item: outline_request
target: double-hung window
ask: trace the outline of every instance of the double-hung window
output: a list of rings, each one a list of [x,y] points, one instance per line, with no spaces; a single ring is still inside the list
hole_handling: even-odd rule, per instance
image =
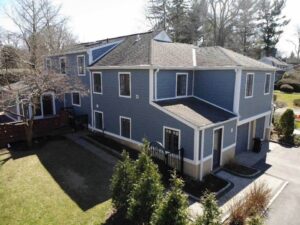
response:
[[[79,92],[72,92],[72,105],[76,106],[80,106],[81,105],[80,94]]]
[[[270,87],[271,83],[271,74],[266,74],[265,79],[265,80],[264,94],[269,94],[270,92],[271,85]]]
[[[122,117],[121,115],[120,120],[120,135],[123,137],[125,137],[130,139],[131,137],[131,119],[126,117]]]
[[[165,149],[171,152],[175,152],[179,149],[180,143],[180,131],[176,129],[166,128],[164,128],[164,145]]]
[[[102,73],[93,73],[93,89],[94,93],[97,93],[102,94]]]
[[[77,65],[78,75],[82,75],[81,76],[85,75],[85,56],[83,55],[79,56],[77,56]]]
[[[119,96],[124,97],[131,97],[131,77],[130,73],[119,73]]]
[[[187,94],[188,75],[186,74],[182,74],[178,73],[176,76],[176,95],[179,96],[186,96]]]
[[[63,57],[59,59],[60,65],[60,73],[62,74],[66,74],[66,61],[65,57]]]
[[[249,74],[251,73],[247,74],[246,79],[246,84],[245,97],[248,98],[253,97],[254,80],[254,74]]]
[[[103,113],[99,111],[95,111],[94,115],[95,127],[96,129],[103,130],[104,128],[104,126]]]

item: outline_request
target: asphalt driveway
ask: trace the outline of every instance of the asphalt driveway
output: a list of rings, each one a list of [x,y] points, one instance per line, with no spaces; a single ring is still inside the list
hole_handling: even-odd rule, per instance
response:
[[[268,213],[266,224],[271,225],[282,225],[286,224],[291,225],[300,225],[300,159],[300,148],[289,148],[278,145],[279,144],[270,143],[270,151],[267,156],[267,165],[262,163],[256,166],[267,169],[265,172],[271,175],[276,176],[283,179],[288,181],[289,183],[273,203]]]

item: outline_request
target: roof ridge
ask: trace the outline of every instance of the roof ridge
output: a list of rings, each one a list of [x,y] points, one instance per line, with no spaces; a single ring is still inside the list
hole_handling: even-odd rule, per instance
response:
[[[238,66],[239,66],[239,63],[229,55],[227,54],[225,50],[229,50],[227,49],[226,49],[220,46],[214,46],[217,47],[219,49],[220,49],[221,52],[226,56],[233,62]],[[232,52],[234,52],[233,50]]]

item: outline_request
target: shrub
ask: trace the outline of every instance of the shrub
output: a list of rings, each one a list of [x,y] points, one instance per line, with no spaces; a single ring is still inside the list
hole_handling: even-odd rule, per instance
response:
[[[263,222],[263,218],[259,216],[253,216],[255,217],[250,217],[247,221],[247,225],[261,225],[265,224]]]
[[[188,224],[188,213],[187,209],[188,207],[188,203],[187,196],[183,193],[182,189],[184,184],[182,180],[176,177],[175,171],[172,175],[171,182],[171,189],[160,203],[158,207],[153,214],[151,220],[151,224],[154,225],[170,225],[168,224],[177,225],[184,225]]]
[[[242,199],[241,199],[234,202],[233,203],[230,207],[230,214],[229,221],[229,225],[244,225],[248,215],[247,216],[247,212],[245,208],[244,200]]]
[[[287,93],[291,93],[294,92],[294,88],[290,85],[288,84],[284,84],[280,86],[280,90]]]
[[[294,125],[295,127],[294,120],[294,114],[293,110],[289,109],[287,109],[283,114],[280,119],[280,126],[282,133],[284,136],[285,140],[289,140],[292,136],[294,131]]]
[[[282,133],[280,125],[280,121],[279,123],[280,119],[280,116],[278,115],[274,115],[273,118],[273,122],[274,128],[280,135]]]
[[[163,192],[163,187],[161,183],[161,178],[158,169],[157,165],[153,163],[149,156],[144,152],[142,152],[139,157],[137,164],[141,164],[142,160],[146,164],[142,167],[141,167],[143,171],[140,177],[134,185],[133,189],[130,195],[129,202],[129,206],[127,212],[127,218],[131,220],[133,224],[138,224],[149,223],[150,218],[157,204],[159,199],[161,199]]]
[[[277,95],[275,93],[273,96],[273,102],[276,102],[277,100]]]
[[[294,102],[294,106],[300,107],[300,99],[294,99],[293,104]]]
[[[201,203],[203,206],[203,215],[199,216],[196,221],[195,224],[196,225],[221,225],[221,210],[220,210],[216,200],[215,194],[207,192],[206,192],[201,199]]]
[[[261,215],[267,208],[267,206],[270,200],[271,195],[271,191],[267,186],[265,183],[254,183],[253,187],[250,190],[247,194],[245,198],[245,200],[244,207],[246,211],[248,216],[253,217],[251,216]]]
[[[111,180],[111,186],[110,186],[112,194],[112,202],[114,206],[117,210],[120,209],[127,209],[128,205],[128,201],[131,190],[132,190],[135,178],[134,173],[134,165],[127,152],[123,150],[122,156],[122,160],[119,161],[116,166]]]
[[[294,145],[296,146],[300,146],[300,135],[294,135],[293,142]]]

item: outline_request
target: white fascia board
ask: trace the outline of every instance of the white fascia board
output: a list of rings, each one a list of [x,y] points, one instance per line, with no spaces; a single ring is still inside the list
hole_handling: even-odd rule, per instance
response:
[[[239,126],[241,125],[249,122],[260,118],[268,115],[272,113],[272,110],[266,112],[250,117],[251,118],[247,118],[243,120],[238,121],[238,126]]]

